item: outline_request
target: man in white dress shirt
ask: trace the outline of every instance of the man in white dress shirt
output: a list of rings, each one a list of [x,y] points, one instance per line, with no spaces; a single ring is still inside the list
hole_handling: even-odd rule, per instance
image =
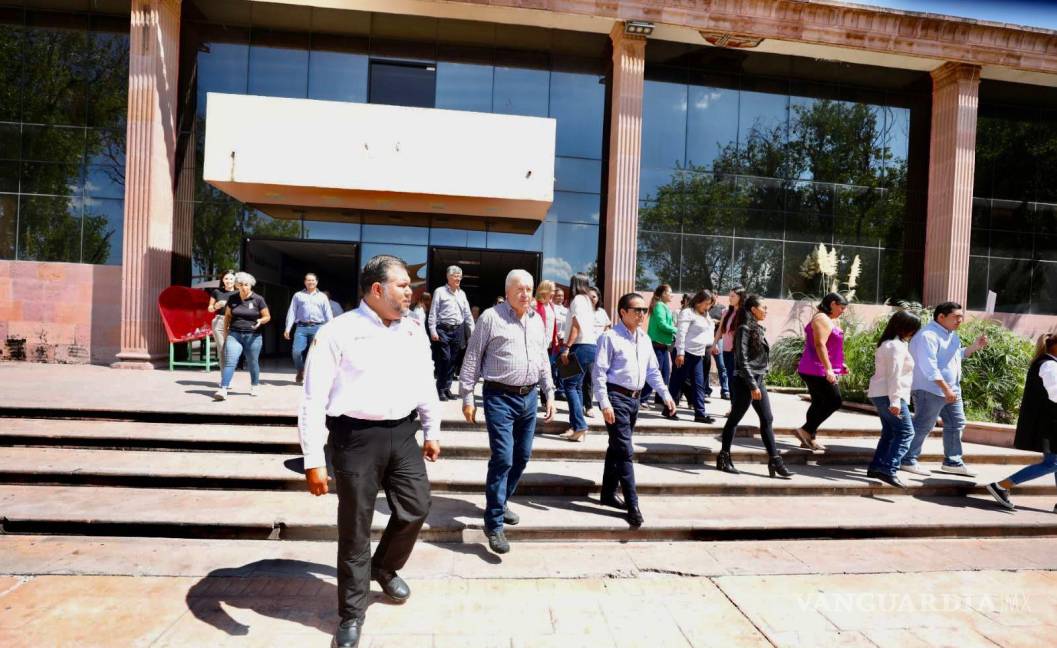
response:
[[[450,400],[456,398],[449,389],[457,368],[461,363],[468,339],[474,328],[474,320],[465,292],[460,289],[463,272],[457,265],[448,267],[446,274],[446,284],[438,288],[434,291],[427,322],[432,341],[436,343],[437,373],[436,389],[440,400]]]
[[[430,508],[430,488],[423,458],[434,462],[440,454],[438,438],[440,415],[427,334],[419,324],[407,316],[412,291],[405,261],[383,254],[369,260],[361,273],[360,286],[363,296],[359,307],[319,331],[308,359],[303,399],[299,410],[299,430],[309,491],[316,496],[329,492],[324,445],[330,446],[338,498],[338,605],[340,621],[332,646],[357,647],[366,610],[370,581],[375,579],[389,598],[402,603],[411,595],[407,584],[395,573],[405,565]],[[390,519],[372,559],[370,552],[371,524],[379,488],[384,489],[391,509]],[[421,451],[416,440],[416,414],[421,420],[425,440]]]

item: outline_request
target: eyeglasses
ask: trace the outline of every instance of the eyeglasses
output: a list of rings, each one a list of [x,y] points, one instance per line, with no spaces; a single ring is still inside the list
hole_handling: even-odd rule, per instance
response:
[[[644,315],[648,312],[648,308],[644,307],[631,307],[626,309],[631,312],[640,314]]]

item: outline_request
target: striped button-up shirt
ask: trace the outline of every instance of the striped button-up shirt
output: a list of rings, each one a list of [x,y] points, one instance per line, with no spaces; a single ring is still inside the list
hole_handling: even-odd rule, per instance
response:
[[[446,284],[434,291],[430,310],[428,316],[428,327],[431,335],[437,335],[437,324],[454,325],[459,325],[466,321],[472,330],[474,326],[472,315],[465,292],[460,289],[454,291]]]
[[[547,347],[549,342],[546,337],[543,320],[531,307],[519,318],[510,304],[502,303],[484,312],[480,317],[467,346],[460,378],[460,390],[464,397],[464,404],[473,405],[473,388],[479,378],[512,386],[526,386],[538,383],[548,399],[552,398],[554,390]]]

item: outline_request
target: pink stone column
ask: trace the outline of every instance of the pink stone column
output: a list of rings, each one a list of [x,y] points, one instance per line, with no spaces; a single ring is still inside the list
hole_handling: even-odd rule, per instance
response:
[[[604,278],[603,292],[615,319],[617,301],[622,295],[635,290],[637,244],[638,202],[640,170],[645,54],[646,41],[644,37],[624,34],[624,23],[618,22],[610,34],[613,48],[613,60],[609,135],[607,201],[605,215]]]
[[[170,284],[173,245],[174,193],[178,70],[179,60],[180,0],[132,0],[131,16],[125,205],[124,220],[120,348],[113,366],[125,368],[151,368],[168,356],[167,341],[157,307],[158,294]]]
[[[923,296],[926,305],[934,305],[949,300],[966,304],[968,281],[972,202],[974,177],[980,67],[962,64],[947,63],[932,72],[933,89],[924,289]]]

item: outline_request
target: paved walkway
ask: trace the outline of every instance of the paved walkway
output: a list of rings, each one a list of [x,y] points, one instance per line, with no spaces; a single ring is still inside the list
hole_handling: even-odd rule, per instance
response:
[[[295,383],[293,369],[271,368],[262,372],[259,397],[248,396],[248,373],[237,372],[228,401],[218,402],[211,400],[219,379],[219,370],[208,373],[190,370],[158,371],[119,370],[93,365],[57,365],[5,362],[0,364],[0,407],[58,408],[83,411],[118,410],[196,414],[296,416],[301,390]],[[809,404],[797,396],[777,393],[771,395],[776,428],[794,428],[802,424]],[[879,431],[881,427],[876,416],[841,409],[828,420],[822,433],[827,429],[853,429]],[[640,416],[640,429],[654,424],[673,429],[707,427],[692,423],[692,415],[683,409],[682,421],[667,421],[654,411],[646,410]],[[462,422],[461,402],[446,402],[442,404],[444,422]],[[709,407],[713,413],[724,416],[729,409],[728,402],[715,398]],[[563,424],[569,420],[566,402],[559,402],[557,419]],[[755,413],[750,410],[743,422],[748,426],[758,425]],[[598,410],[590,421],[596,428],[604,425]],[[724,420],[719,418],[713,428],[721,428]],[[483,420],[483,414],[478,412],[478,421]]]
[[[1051,646],[1057,631],[1057,571],[1053,538],[989,540],[904,540],[663,544],[659,543],[522,544],[506,557],[467,554],[463,545],[419,545],[405,571],[415,594],[403,607],[386,604],[376,590],[372,595],[363,647],[631,647],[658,648],[768,646],[1028,647]],[[0,539],[0,575],[0,646],[326,646],[335,621],[333,543],[32,537],[6,536]]]

